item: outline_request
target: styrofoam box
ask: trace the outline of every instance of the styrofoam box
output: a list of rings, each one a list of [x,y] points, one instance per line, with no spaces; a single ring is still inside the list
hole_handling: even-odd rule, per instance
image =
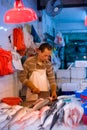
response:
[[[57,78],[64,78],[62,79],[66,78],[70,78],[70,70],[62,69],[61,69],[57,71]]]
[[[62,84],[65,83],[66,83],[70,82],[70,78],[60,78],[62,79],[57,79],[57,84],[58,88],[61,88]]]
[[[81,85],[81,82],[85,79],[81,78],[83,79],[79,78],[81,79],[77,78],[79,79],[75,78],[71,78],[71,83],[80,83]]]
[[[81,78],[82,79],[86,78],[86,68],[73,67],[71,69],[71,78],[75,78],[80,79]]]
[[[80,84],[78,83],[63,83],[62,86],[62,91],[75,91],[80,89]]]
[[[85,80],[82,80],[80,84],[81,84],[81,89],[83,89],[87,88],[87,79],[83,79]]]
[[[18,96],[18,92],[17,79],[16,81],[17,76],[16,78],[14,74],[10,74],[12,75],[1,76],[0,79],[0,98],[6,97],[9,96]]]
[[[78,61],[75,61],[75,67],[87,67],[87,61],[82,61],[84,60],[80,61],[82,60]]]

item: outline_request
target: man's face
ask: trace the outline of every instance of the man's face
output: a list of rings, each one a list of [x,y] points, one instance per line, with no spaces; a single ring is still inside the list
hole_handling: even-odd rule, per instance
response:
[[[50,58],[52,51],[51,50],[45,49],[44,52],[41,52],[39,49],[38,56],[39,60],[42,61],[46,61]]]

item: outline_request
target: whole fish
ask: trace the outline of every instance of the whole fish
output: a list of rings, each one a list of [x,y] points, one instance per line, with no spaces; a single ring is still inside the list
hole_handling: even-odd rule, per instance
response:
[[[63,104],[63,100],[58,100],[60,101],[57,100],[55,101],[54,101],[52,105],[48,111],[46,111],[46,115],[43,122],[39,127],[42,127],[46,120],[50,115],[54,113],[61,108],[62,104]]]
[[[45,112],[46,114],[46,111],[50,109],[50,106],[44,106],[44,107],[40,109],[40,118],[42,118],[44,114]]]
[[[64,111],[62,107],[66,104],[63,102],[60,107],[55,113],[53,117],[52,124],[51,122],[50,130],[52,129],[55,124],[58,120],[59,118],[60,122],[62,122],[64,113]]]
[[[51,124],[52,120],[53,122],[54,115],[57,116],[56,113],[57,115],[57,113],[60,109],[65,103],[64,104],[63,100],[59,100],[59,102],[57,99],[57,101],[53,103],[50,110],[46,111],[46,117],[44,119],[43,124],[42,122],[40,126],[39,124],[39,128],[41,128],[39,130],[43,129],[50,124]]]
[[[7,119],[8,115],[7,114],[3,114],[1,115],[0,116],[0,123],[1,123]]]
[[[33,107],[33,110],[38,110],[47,105],[51,102],[52,102],[52,98],[50,97],[48,98],[47,98],[43,100],[42,100]]]
[[[57,121],[57,124],[60,125],[64,122],[64,109],[62,108],[59,114],[59,117]]]
[[[48,118],[46,119],[44,123],[39,126],[39,130],[45,130],[43,129],[47,128],[47,125],[48,127],[51,123],[53,118],[53,114],[54,113],[50,114]]]
[[[41,117],[41,124],[37,127],[39,127],[39,130],[45,129],[49,124],[50,126],[51,120],[52,122],[53,115],[57,107],[56,101],[54,101],[50,108],[49,110],[48,108],[47,112],[46,110],[43,116],[45,115],[45,117]],[[44,118],[44,119],[43,120],[43,118]]]
[[[29,129],[26,127],[30,127],[28,126],[32,124],[39,119],[39,111],[38,110],[33,112],[32,111],[32,115],[30,112],[30,117],[26,119],[21,122],[20,121],[20,120],[15,122],[15,124],[10,126],[10,129],[13,130],[13,129],[16,130],[22,130]]]
[[[3,102],[1,102],[0,105],[0,109],[10,108],[13,107]]]
[[[45,110],[45,115],[46,115],[43,121],[42,123],[41,121],[41,125],[38,127],[42,127],[48,117],[53,113],[56,108],[56,103],[55,105],[46,111]]]
[[[7,127],[9,127],[13,124],[23,116],[25,115],[28,110],[28,108],[26,107],[22,107],[24,108],[21,108],[15,113],[13,117],[1,130],[3,130]]]
[[[39,114],[40,112],[38,110],[34,112],[31,117],[25,120],[24,119],[24,123],[26,127],[32,124],[37,120],[39,119]]]
[[[27,120],[28,119],[34,115],[39,112],[38,110],[34,111],[32,109],[28,109],[30,110],[22,117],[21,118],[19,121],[20,123]]]

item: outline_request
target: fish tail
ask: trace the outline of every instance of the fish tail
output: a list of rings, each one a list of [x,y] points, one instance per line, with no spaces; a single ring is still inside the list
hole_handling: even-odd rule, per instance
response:
[[[37,130],[44,130],[43,124],[40,124],[38,127],[40,128]]]
[[[44,130],[44,127],[41,127],[37,130]]]

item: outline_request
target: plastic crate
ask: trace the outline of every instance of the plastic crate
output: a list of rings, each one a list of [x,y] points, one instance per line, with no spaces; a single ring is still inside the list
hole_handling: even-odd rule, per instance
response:
[[[11,106],[15,105],[19,105],[22,101],[23,100],[19,97],[8,97],[1,99],[1,102],[3,102],[9,105],[13,105]]]

